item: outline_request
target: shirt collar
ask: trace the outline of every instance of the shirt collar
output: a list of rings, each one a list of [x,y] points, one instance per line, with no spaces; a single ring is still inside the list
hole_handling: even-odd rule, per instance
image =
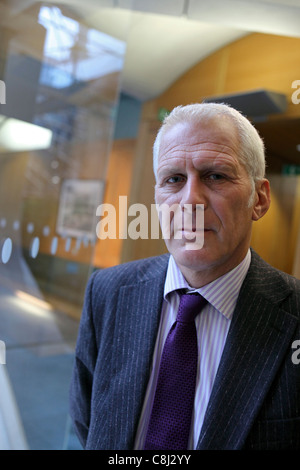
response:
[[[241,287],[249,268],[251,260],[251,253],[249,249],[243,261],[232,270],[208,284],[198,289],[194,289],[189,285],[181,272],[172,255],[170,257],[165,281],[164,292],[164,298],[168,301],[169,294],[179,289],[186,289],[199,292],[202,296],[222,314],[229,319],[231,318],[234,310],[239,293]]]

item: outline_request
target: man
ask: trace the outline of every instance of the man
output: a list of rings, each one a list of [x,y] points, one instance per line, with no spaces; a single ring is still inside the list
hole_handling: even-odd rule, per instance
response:
[[[265,164],[263,143],[254,128],[244,116],[226,105],[196,104],[174,109],[164,122],[154,144],[155,197],[157,205],[178,206],[183,212],[190,207],[192,226],[182,224],[181,237],[175,237],[175,216],[170,220],[170,236],[165,241],[170,254],[129,263],[95,273],[88,284],[76,351],[76,360],[71,388],[71,413],[76,430],[85,449],[163,449],[165,444],[155,444],[160,429],[151,430],[153,412],[161,373],[159,367],[169,329],[174,327],[182,290],[200,294],[206,303],[195,320],[198,353],[195,393],[186,449],[300,449],[300,367],[292,359],[294,342],[300,339],[300,281],[267,265],[250,247],[252,223],[263,217],[270,205],[270,183],[264,178]],[[198,248],[193,246],[197,231],[203,229],[205,242]],[[196,225],[198,207],[204,212],[204,226],[199,229]],[[152,447],[147,447],[151,431]]]

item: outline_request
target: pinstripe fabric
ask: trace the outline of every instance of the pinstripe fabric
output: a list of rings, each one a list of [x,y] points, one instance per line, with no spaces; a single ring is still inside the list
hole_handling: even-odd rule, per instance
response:
[[[242,287],[213,390],[198,444],[198,449],[238,449],[242,448],[275,450],[300,448],[300,369],[291,362],[291,338],[299,336],[300,296],[300,282],[278,271],[267,265],[261,266],[255,255],[246,283]],[[219,426],[212,425],[217,422]]]
[[[157,258],[154,262],[151,258],[145,262],[134,262],[94,273],[91,277],[87,287],[77,343],[74,371],[70,392],[70,413],[73,418],[74,426],[85,449],[118,449],[131,448],[143,399],[155,341],[163,295],[163,285],[168,262],[168,255]]]
[[[300,281],[274,269],[261,260],[255,252],[251,253],[251,264],[241,289],[211,393],[197,446],[198,449],[300,449],[300,417],[299,408],[300,386],[300,366],[292,363],[292,342],[300,339]],[[168,255],[139,261],[96,272],[88,283],[77,343],[74,369],[70,390],[70,413],[78,435],[85,449],[132,449],[145,396],[157,334],[162,303],[164,283],[169,259]]]
[[[233,270],[207,285],[197,290],[208,301],[207,305],[195,320],[198,340],[198,369],[196,387],[194,413],[189,445],[190,450],[196,448],[205,413],[221,357],[240,288],[250,265],[251,255],[249,250],[244,260]],[[164,299],[160,324],[153,360],[152,370],[147,390],[143,409],[138,429],[135,446],[136,449],[142,449],[155,392],[160,359],[166,337],[176,318],[179,304],[179,296],[175,290],[182,289],[194,290],[188,284],[177,266],[173,257],[171,256],[169,262],[164,289]]]

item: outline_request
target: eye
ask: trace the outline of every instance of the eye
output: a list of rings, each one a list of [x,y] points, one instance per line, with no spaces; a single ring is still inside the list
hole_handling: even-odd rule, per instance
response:
[[[166,183],[172,184],[181,183],[184,181],[184,177],[180,175],[176,175],[172,176],[168,178],[167,177]]]
[[[211,181],[221,181],[225,179],[225,176],[221,174],[217,173],[214,173],[207,175],[206,178],[207,179]]]

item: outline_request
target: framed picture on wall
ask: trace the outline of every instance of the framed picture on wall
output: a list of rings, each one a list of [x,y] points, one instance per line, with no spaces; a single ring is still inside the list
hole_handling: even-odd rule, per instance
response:
[[[60,195],[56,230],[59,235],[63,237],[70,237],[93,240],[96,238],[96,208],[102,203],[104,191],[104,181],[98,180],[65,179],[62,184]]]

